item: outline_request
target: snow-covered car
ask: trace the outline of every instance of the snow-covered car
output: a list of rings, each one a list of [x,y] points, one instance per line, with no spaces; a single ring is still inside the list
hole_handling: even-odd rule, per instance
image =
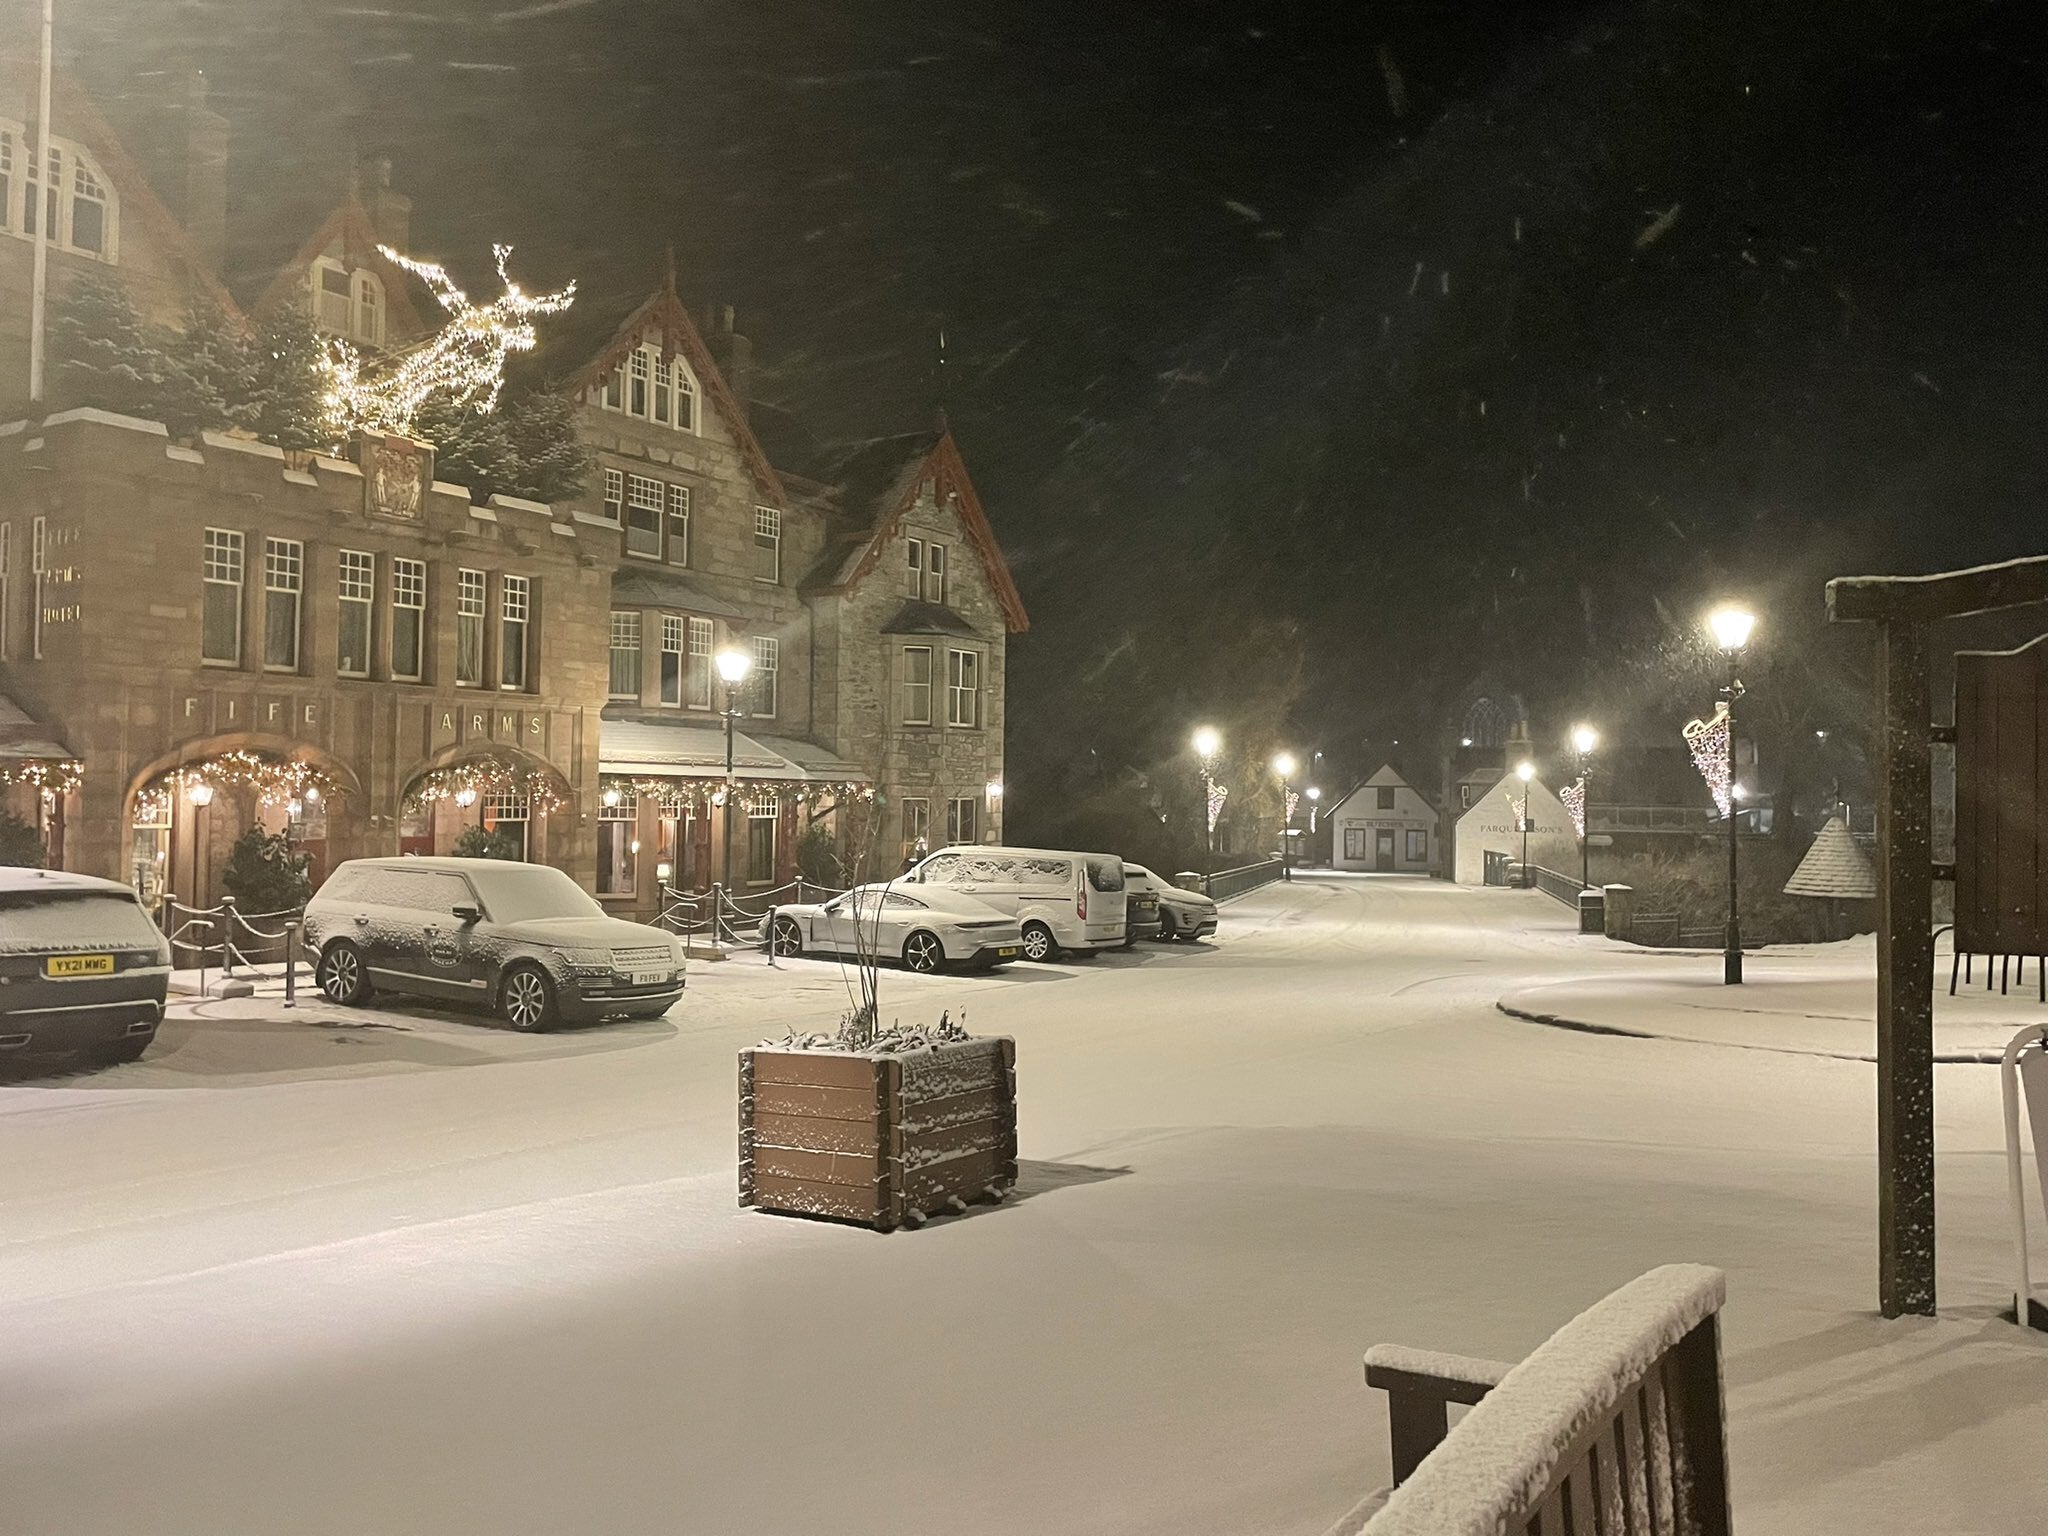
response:
[[[1218,907],[1213,899],[1200,893],[1173,886],[1144,866],[1127,863],[1124,867],[1126,888],[1133,893],[1143,892],[1156,897],[1159,911],[1158,939],[1168,942],[1178,939],[1191,941],[1214,934],[1218,925]]]
[[[1023,937],[1024,958],[1035,962],[1054,960],[1064,953],[1085,957],[1126,942],[1126,895],[1120,858],[1111,854],[984,845],[958,845],[939,849],[900,877],[898,884],[919,889],[945,887],[972,897],[1018,919]]]
[[[164,1014],[171,959],[168,943],[129,886],[91,876],[38,869],[0,869],[0,1058],[77,1055],[108,1063],[136,1060],[149,1045]]]
[[[1022,954],[1022,934],[1018,920],[973,897],[944,886],[920,886],[908,891],[893,883],[857,887],[823,903],[783,905],[772,910],[766,921],[768,941],[775,956],[795,957],[811,953],[846,955],[867,954],[900,961],[909,970],[929,973],[946,967],[983,968],[1009,963]]]
[[[323,995],[341,1005],[361,1004],[377,989],[489,1005],[514,1029],[539,1032],[563,1020],[589,1022],[608,1017],[652,1018],[666,1012],[684,991],[682,944],[667,931],[611,917],[565,873],[550,866],[488,859],[403,857],[351,860],[338,867],[306,906],[303,939]]]

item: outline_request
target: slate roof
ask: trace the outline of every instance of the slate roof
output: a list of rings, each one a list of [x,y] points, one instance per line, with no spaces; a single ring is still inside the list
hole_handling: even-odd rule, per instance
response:
[[[76,756],[49,728],[29,715],[8,695],[0,692],[0,760],[23,762],[75,760]]]
[[[1849,900],[1875,899],[1877,892],[1874,870],[1869,859],[1851,833],[1844,819],[1835,815],[1824,826],[1784,888],[1785,894],[1826,899]]]
[[[737,606],[706,591],[703,586],[686,575],[664,569],[649,567],[620,569],[613,578],[612,599],[614,605],[645,607],[678,608],[705,615],[735,619],[746,619],[752,616]]]
[[[881,632],[887,634],[946,634],[978,639],[978,633],[962,615],[945,605],[914,599],[906,601],[893,617],[881,627]]]

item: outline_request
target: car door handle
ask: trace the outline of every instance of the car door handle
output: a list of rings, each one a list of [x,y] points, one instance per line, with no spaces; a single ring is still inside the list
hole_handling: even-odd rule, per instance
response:
[[[353,920],[357,926],[367,926],[370,920],[366,914],[356,914]]]

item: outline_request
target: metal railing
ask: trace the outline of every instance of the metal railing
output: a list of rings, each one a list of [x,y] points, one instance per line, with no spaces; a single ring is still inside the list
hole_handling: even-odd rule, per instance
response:
[[[154,920],[171,945],[172,969],[199,970],[203,993],[208,972],[217,968],[226,979],[257,977],[285,980],[287,1002],[295,998],[303,908],[292,908],[250,915],[242,913],[231,895],[212,907],[191,907],[166,894],[158,902]],[[282,954],[274,960],[264,956],[264,950],[281,945]]]
[[[1219,901],[1238,895],[1281,879],[1284,861],[1275,857],[1255,864],[1208,874],[1183,872],[1176,876],[1177,881],[1191,882],[1195,888]]]
[[[1539,866],[1524,866],[1516,864],[1510,866],[1510,884],[1521,886],[1533,885],[1534,888],[1577,911],[1582,883],[1578,877],[1567,875]]]
[[[707,891],[685,892],[668,885],[659,886],[656,924],[687,939],[732,946],[744,946],[764,942],[763,925],[770,910],[781,905],[822,902],[844,893],[839,889],[798,878],[777,886],[735,894],[720,882],[714,882]]]

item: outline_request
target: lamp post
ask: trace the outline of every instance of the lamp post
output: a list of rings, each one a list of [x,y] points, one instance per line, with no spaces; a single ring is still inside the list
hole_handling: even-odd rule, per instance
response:
[[[1204,875],[1213,874],[1213,837],[1215,816],[1213,766],[1222,744],[1220,733],[1213,726],[1203,725],[1194,730],[1190,743],[1198,758],[1203,788],[1203,812],[1205,828],[1205,848]]]
[[[1310,803],[1308,834],[1312,841],[1315,837],[1317,818],[1322,790],[1317,786],[1312,784],[1303,792]]]
[[[726,754],[723,853],[723,872],[728,888],[732,883],[732,836],[736,802],[735,761],[734,752],[735,722],[740,712],[738,705],[740,690],[752,668],[752,659],[745,651],[730,647],[717,653],[715,664],[724,689],[724,717]]]
[[[1571,743],[1576,754],[1580,786],[1580,836],[1582,848],[1582,891],[1590,888],[1590,779],[1591,759],[1599,741],[1598,731],[1589,724],[1579,723],[1571,731]]]
[[[985,841],[1000,842],[1000,819],[1005,787],[1001,778],[993,778],[986,783],[985,792],[989,809],[989,824],[985,837]]]
[[[1282,751],[1272,759],[1272,767],[1279,779],[1282,792],[1282,807],[1281,848],[1283,860],[1283,882],[1291,882],[1291,817],[1289,781],[1298,768],[1298,762],[1290,752]]]
[[[1521,886],[1526,889],[1533,884],[1528,863],[1528,846],[1531,803],[1531,785],[1535,772],[1534,764],[1524,759],[1516,768],[1516,775],[1523,785],[1523,797],[1520,816],[1522,841],[1521,870]]]
[[[1727,704],[1726,736],[1728,893],[1724,964],[1724,985],[1742,984],[1743,976],[1739,912],[1739,874],[1735,704],[1745,691],[1738,675],[1740,659],[1756,623],[1756,616],[1739,606],[1724,605],[1709,615],[1707,622],[1717,648],[1727,657],[1728,680],[1722,692]]]

